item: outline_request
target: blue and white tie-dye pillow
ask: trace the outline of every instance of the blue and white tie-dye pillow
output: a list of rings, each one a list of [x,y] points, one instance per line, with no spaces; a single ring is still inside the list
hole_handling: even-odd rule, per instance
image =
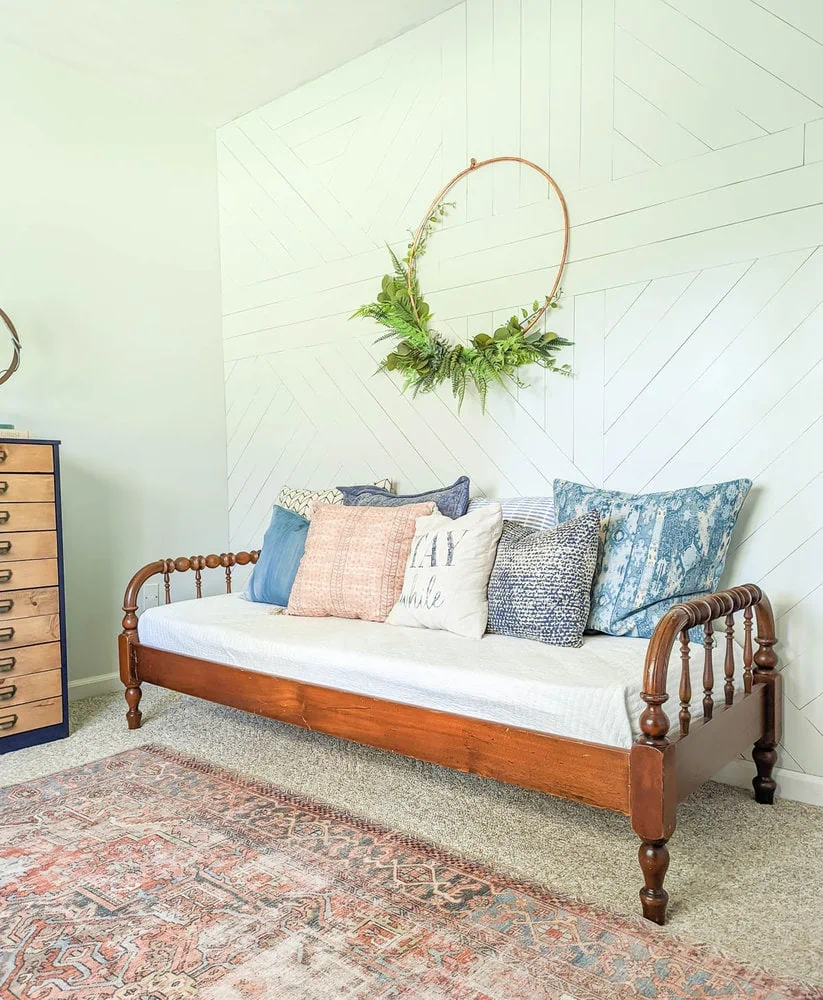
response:
[[[736,520],[752,483],[747,478],[724,483],[699,486],[670,492],[641,495],[598,489],[562,480],[554,481],[554,499],[559,524],[593,510],[601,511],[601,556],[595,573],[588,629],[615,635],[650,637],[663,614],[675,604],[715,591],[719,583]]]

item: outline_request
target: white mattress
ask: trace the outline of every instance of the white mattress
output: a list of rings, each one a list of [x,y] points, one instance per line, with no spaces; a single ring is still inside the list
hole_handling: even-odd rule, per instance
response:
[[[586,638],[581,649],[561,648],[527,640],[490,635],[470,641],[449,633],[337,618],[303,618],[274,613],[272,606],[245,601],[240,595],[221,595],[148,609],[140,616],[138,634],[142,644],[202,659],[369,696],[628,749],[638,732],[637,721],[644,706],[639,697],[647,640],[596,635]],[[676,697],[670,714],[676,723]]]

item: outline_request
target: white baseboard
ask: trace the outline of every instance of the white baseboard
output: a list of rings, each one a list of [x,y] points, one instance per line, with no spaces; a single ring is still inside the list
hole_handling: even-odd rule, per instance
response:
[[[121,683],[117,672],[101,674],[69,681],[68,688],[69,701],[76,701],[82,699],[116,692],[119,688]]]
[[[777,768],[773,772],[777,783],[777,796],[823,807],[823,777]],[[753,762],[743,760],[734,760],[727,765],[714,777],[716,781],[751,790],[751,782],[756,772]]]

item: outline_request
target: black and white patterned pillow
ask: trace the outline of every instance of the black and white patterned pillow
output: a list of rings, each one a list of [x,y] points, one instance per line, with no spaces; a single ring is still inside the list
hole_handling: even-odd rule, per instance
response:
[[[344,501],[344,495],[341,491],[334,487],[324,490],[299,489],[287,486],[283,486],[278,494],[277,505],[293,512],[310,521],[314,501],[342,505]],[[372,485],[393,493],[393,484],[391,479],[380,479]]]
[[[590,611],[592,582],[597,562],[600,524],[600,513],[593,511],[583,516],[567,521],[554,529],[540,531],[512,521],[504,521],[503,530],[488,588],[489,604],[488,632],[531,639],[558,646],[580,647]]]

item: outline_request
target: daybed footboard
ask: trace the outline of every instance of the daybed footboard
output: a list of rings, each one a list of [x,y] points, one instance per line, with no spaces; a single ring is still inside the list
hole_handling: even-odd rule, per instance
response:
[[[641,734],[631,751],[630,772],[631,825],[642,840],[639,856],[645,884],[640,894],[645,917],[663,924],[668,896],[662,886],[669,863],[667,843],[675,829],[677,804],[742,751],[752,746],[757,773],[753,780],[755,798],[759,803],[772,804],[776,785],[772,775],[780,732],[780,675],[776,669],[774,617],[768,597],[756,585],[745,585],[675,606],[661,619],[650,642],[645,664],[642,697],[647,706],[639,719]],[[691,630],[702,627],[700,661],[703,717],[692,723]],[[662,706],[668,699],[669,662],[677,642],[680,663],[678,731],[670,735],[670,721]],[[722,620],[722,699],[715,701],[715,622]],[[735,615],[742,611],[742,692],[736,680]],[[752,633],[753,616],[757,622],[756,653],[753,648]]]
[[[152,576],[163,574],[165,604],[171,603],[171,590],[170,575],[175,572],[193,571],[195,575],[195,593],[197,598],[202,598],[202,570],[207,569],[225,568],[225,593],[232,593],[232,567],[256,564],[261,550],[247,552],[212,554],[161,560],[148,564],[135,573],[124,592],[122,631],[119,637],[119,664],[121,680],[126,688],[125,695],[128,708],[126,717],[129,729],[134,730],[140,728],[142,713],[138,710],[141,697],[140,680],[137,672],[136,655],[138,619],[137,615],[139,591]]]

